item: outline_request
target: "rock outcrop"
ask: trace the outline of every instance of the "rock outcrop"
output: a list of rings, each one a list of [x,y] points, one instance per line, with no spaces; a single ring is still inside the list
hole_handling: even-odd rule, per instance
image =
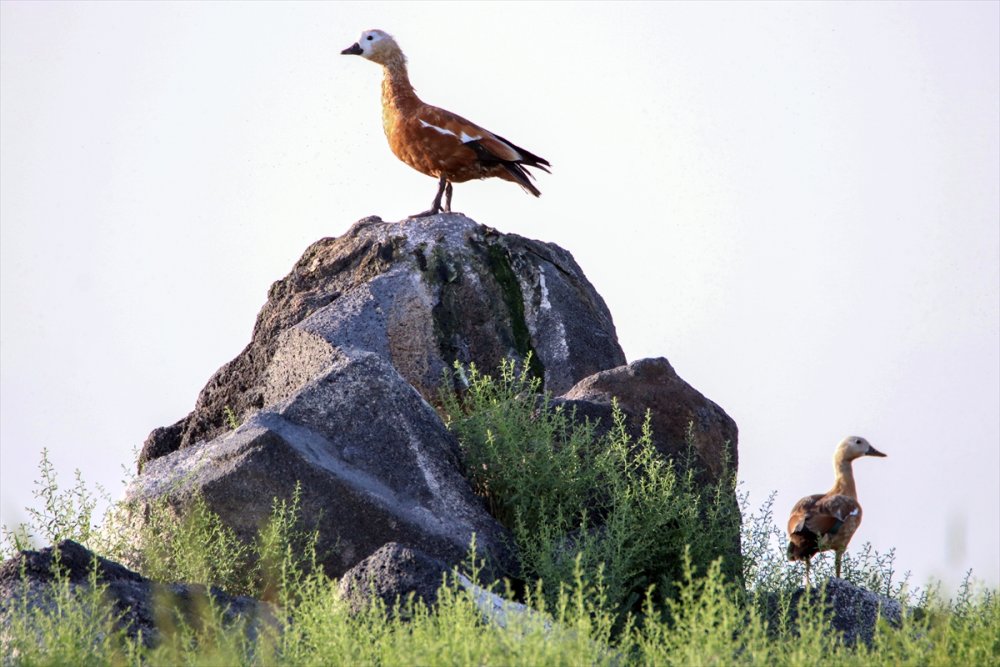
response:
[[[83,597],[92,585],[91,575],[96,571],[94,582],[105,587],[104,594],[110,605],[118,628],[133,638],[141,636],[144,645],[154,646],[159,642],[164,621],[172,615],[178,621],[195,625],[198,614],[203,613],[209,602],[222,611],[224,624],[243,620],[251,638],[266,624],[276,624],[276,618],[270,606],[252,598],[228,595],[217,588],[195,584],[154,582],[119,564],[98,556],[74,541],[64,540],[55,546],[36,551],[25,550],[0,564],[0,636],[8,626],[11,615],[21,612],[22,604],[33,610],[56,611],[56,593],[52,587],[58,567],[61,579],[75,596]]]
[[[181,509],[197,494],[239,535],[249,541],[270,514],[273,498],[288,498],[300,482],[302,516],[319,534],[318,554],[328,575],[339,577],[387,543],[402,543],[450,566],[464,559],[473,535],[486,562],[485,577],[519,574],[508,534],[487,512],[462,475],[457,444],[433,408],[443,379],[455,361],[491,372],[510,357],[542,379],[546,390],[610,424],[610,398],[615,395],[637,426],[647,408],[652,409],[657,448],[668,456],[679,452],[691,422],[701,467],[717,476],[724,459],[736,463],[736,427],[722,410],[678,378],[664,358],[626,364],[608,308],[569,253],[557,246],[497,232],[458,214],[443,214],[394,224],[368,217],[337,238],[324,239],[310,246],[288,275],[272,286],[248,346],[209,380],[190,415],[149,435],[139,459],[140,474],[126,493],[138,510],[164,500]]]
[[[273,284],[248,347],[212,377],[199,396],[193,413],[171,426],[154,430],[140,454],[139,466],[168,453],[212,439],[229,430],[226,415],[230,410],[239,421],[293,394],[339,352],[369,351],[388,361],[427,401],[435,401],[442,373],[457,360],[492,371],[506,357],[523,360],[531,353],[533,368],[553,394],[561,393],[586,376],[625,363],[608,308],[569,253],[557,246],[497,232],[458,214],[443,214],[394,224],[370,217],[355,224],[342,237],[322,239],[309,247],[287,277]]]

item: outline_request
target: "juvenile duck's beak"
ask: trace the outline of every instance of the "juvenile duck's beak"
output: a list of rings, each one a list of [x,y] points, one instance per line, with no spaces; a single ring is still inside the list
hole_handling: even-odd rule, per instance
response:
[[[353,45],[345,49],[340,53],[343,55],[361,55],[363,52],[358,42],[353,44]]]
[[[869,448],[865,455],[869,456],[882,457],[886,457],[887,455],[881,452],[870,445],[869,444]]]

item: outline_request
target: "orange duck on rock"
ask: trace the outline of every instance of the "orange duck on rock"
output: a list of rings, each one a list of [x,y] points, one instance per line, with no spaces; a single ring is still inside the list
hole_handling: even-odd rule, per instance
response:
[[[382,87],[383,125],[391,150],[402,161],[422,173],[439,179],[439,187],[431,209],[411,217],[419,217],[451,210],[452,183],[495,177],[514,182],[536,197],[541,193],[531,182],[532,176],[524,167],[534,167],[548,172],[549,162],[453,113],[424,103],[417,96],[408,79],[405,57],[392,36],[380,30],[369,30],[364,32],[358,42],[341,52],[346,55],[357,55],[384,66]],[[446,199],[442,208],[442,195]]]
[[[835,576],[841,577],[841,560],[851,538],[861,523],[862,510],[858,500],[852,465],[852,461],[863,456],[886,457],[884,453],[877,450],[864,438],[851,436],[841,441],[834,454],[835,482],[833,488],[825,494],[815,494],[802,498],[792,509],[787,528],[789,536],[788,553],[789,560],[804,560],[806,564],[805,580],[808,586],[811,557],[820,551],[835,550]]]

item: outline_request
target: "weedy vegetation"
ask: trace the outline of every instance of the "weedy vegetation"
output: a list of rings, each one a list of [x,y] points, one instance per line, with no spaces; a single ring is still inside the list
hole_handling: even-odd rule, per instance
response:
[[[164,613],[155,647],[125,632],[94,574],[89,586],[73,585],[58,571],[48,590],[50,605],[32,605],[26,595],[7,603],[0,629],[0,663],[15,665],[613,665],[1000,665],[1000,605],[995,591],[967,579],[953,597],[934,587],[916,591],[894,570],[895,553],[880,554],[866,544],[843,561],[848,581],[900,601],[907,611],[899,627],[880,620],[871,644],[845,645],[831,628],[821,605],[791,602],[802,577],[801,566],[784,561],[783,532],[773,519],[773,496],[754,511],[729,476],[710,488],[698,484],[690,467],[655,456],[648,427],[632,440],[619,410],[603,436],[593,424],[579,423],[547,397],[532,378],[506,363],[493,378],[472,368],[457,369],[466,387],[442,395],[441,412],[461,442],[467,476],[493,513],[510,530],[523,561],[518,597],[537,613],[513,616],[506,628],[486,620],[469,593],[452,578],[444,580],[433,609],[413,600],[400,600],[406,612],[392,615],[380,601],[355,614],[337,593],[337,583],[316,566],[315,536],[299,527],[299,490],[287,501],[275,501],[271,517],[252,544],[241,542],[202,501],[182,516],[167,505],[151,507],[142,526],[132,527],[127,508],[113,504],[101,518],[94,515],[104,491],[92,494],[77,474],[73,485],[62,490],[44,451],[36,495],[41,509],[29,509],[27,523],[3,531],[3,556],[70,538],[155,580],[197,582],[268,601],[274,618],[252,629],[211,604],[203,605],[195,621]],[[814,559],[814,581],[821,582],[832,573],[832,557]],[[476,578],[474,558],[462,571]],[[742,550],[732,548],[734,534],[741,540]]]
[[[579,420],[561,406],[553,406],[548,395],[539,391],[541,381],[530,372],[528,363],[520,372],[512,362],[504,362],[495,378],[474,368],[456,367],[456,374],[467,387],[464,392],[445,391],[441,402],[446,421],[460,440],[468,479],[478,494],[485,498],[493,515],[513,533],[526,580],[546,582],[550,603],[561,586],[574,582],[578,568],[599,579],[608,609],[623,618],[629,613],[641,612],[643,598],[651,585],[670,597],[683,575],[683,556],[687,553],[695,567],[705,571],[714,560],[722,559],[721,573],[730,578],[739,577],[738,546],[740,520],[731,475],[725,475],[714,485],[698,484],[695,466],[665,460],[653,447],[648,415],[637,441],[631,437],[621,410],[615,404],[610,431],[600,436],[594,423]]]

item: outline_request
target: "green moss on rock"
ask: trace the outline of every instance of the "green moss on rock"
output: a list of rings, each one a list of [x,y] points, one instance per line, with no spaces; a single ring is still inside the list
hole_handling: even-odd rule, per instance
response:
[[[528,362],[530,372],[544,383],[545,370],[539,356],[534,350],[524,311],[523,292],[511,265],[509,254],[502,245],[495,243],[486,245],[489,267],[501,290],[502,297],[509,311],[515,350]]]

